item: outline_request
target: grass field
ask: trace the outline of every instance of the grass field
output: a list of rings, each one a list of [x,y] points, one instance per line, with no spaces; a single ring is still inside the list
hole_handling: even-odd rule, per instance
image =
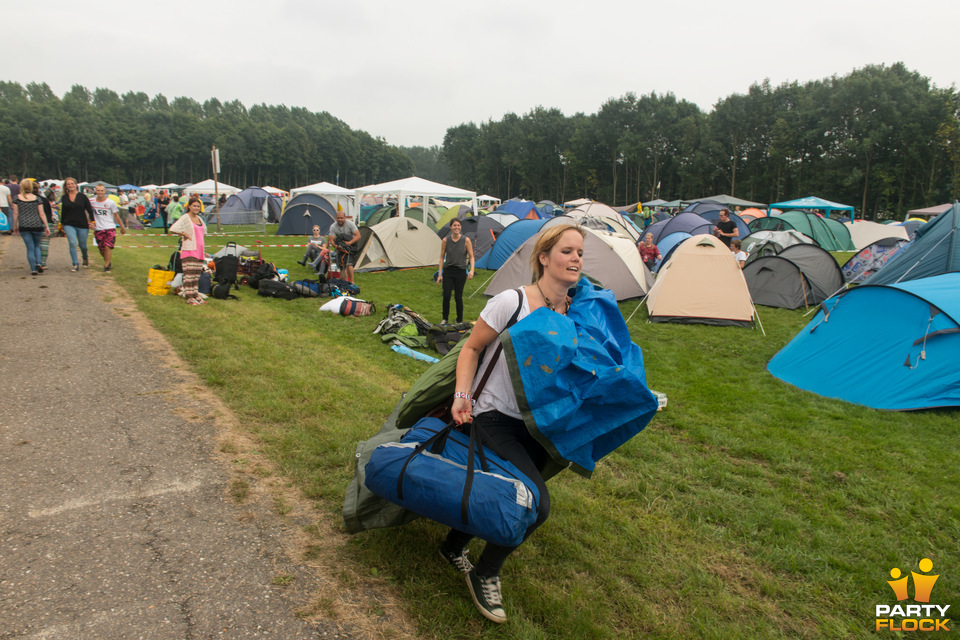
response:
[[[960,606],[960,416],[955,410],[885,413],[820,397],[779,382],[766,372],[764,364],[806,324],[805,312],[760,308],[765,333],[741,328],[648,324],[642,308],[629,323],[634,340],[643,348],[649,386],[668,394],[669,404],[640,435],[600,463],[591,481],[566,473],[550,481],[553,507],[550,520],[509,560],[502,575],[509,622],[501,628],[484,621],[474,609],[462,580],[435,557],[443,527],[424,521],[352,537],[340,562],[362,574],[375,574],[401,597],[426,638],[589,638],[875,638],[875,604],[896,604],[888,584],[891,568],[915,572],[920,558],[930,558],[939,577],[930,602]],[[262,450],[320,511],[339,515],[356,443],[374,434],[401,394],[428,365],[393,353],[372,332],[389,303],[403,303],[438,322],[441,290],[431,280],[434,268],[357,276],[362,296],[381,308],[374,317],[349,318],[319,313],[317,299],[288,301],[259,298],[251,288],[240,290],[240,300],[190,307],[177,298],[146,295],[147,268],[167,262],[174,242],[136,231],[119,239],[112,274],[180,353],[262,442]],[[304,278],[298,248],[264,248],[266,258]],[[477,317],[486,299],[480,293],[466,300],[467,319]],[[872,375],[868,363],[849,363],[851,376]],[[467,294],[479,290],[488,273],[467,283]],[[264,238],[266,244],[293,244],[292,238]],[[164,249],[123,249],[124,245],[164,245]],[[620,305],[625,318],[636,308],[634,300]]]

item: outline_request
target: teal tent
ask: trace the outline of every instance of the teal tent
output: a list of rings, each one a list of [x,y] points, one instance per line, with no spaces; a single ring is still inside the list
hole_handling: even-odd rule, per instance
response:
[[[955,202],[950,209],[940,214],[930,222],[923,225],[917,230],[913,243],[888,261],[883,267],[868,279],[864,280],[864,284],[893,284],[960,271],[960,202]]]
[[[780,215],[769,216],[755,219],[748,224],[751,234],[761,230],[778,231],[784,231],[795,230],[811,238],[822,248],[828,251],[855,251],[856,247],[853,242],[848,228],[843,224],[835,220],[815,214],[802,211],[788,211]]]
[[[829,216],[833,211],[848,211],[851,222],[855,219],[854,206],[845,205],[825,200],[821,198],[813,196],[812,196],[784,202],[774,203],[767,206],[767,214],[771,216],[771,209],[779,209],[783,211],[794,209],[801,209],[820,210],[825,211],[825,216]]]

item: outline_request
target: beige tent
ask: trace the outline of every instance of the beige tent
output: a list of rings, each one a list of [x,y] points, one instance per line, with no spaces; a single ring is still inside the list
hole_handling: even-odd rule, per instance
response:
[[[598,281],[613,292],[617,300],[643,297],[653,283],[653,276],[640,259],[639,252],[631,239],[585,227],[587,234],[584,240],[583,273]],[[529,262],[538,236],[534,235],[522,244],[495,274],[484,293],[491,296],[508,289],[532,283],[532,269]],[[569,224],[570,220],[563,217],[556,217],[544,224],[544,229],[555,224]]]
[[[416,219],[395,217],[388,219],[369,228],[369,237],[356,260],[356,271],[372,271],[396,268],[407,268],[427,266],[438,266],[440,257],[441,241],[437,234],[426,225]]]
[[[646,299],[649,318],[654,322],[668,322],[744,326],[750,326],[754,318],[754,309],[746,281],[732,253],[720,240],[710,235],[696,235],[682,242],[674,251],[671,258],[659,268],[656,281]]]
[[[589,202],[563,214],[582,222],[586,219],[591,218],[599,220],[613,229],[615,233],[632,239],[635,243],[639,241],[641,232],[628,221],[622,214],[605,204],[596,202]]]
[[[891,237],[906,240],[910,240],[909,235],[905,227],[896,225],[889,225],[863,220],[857,220],[852,223],[848,221],[841,223],[848,228],[853,243],[857,252],[879,240]]]

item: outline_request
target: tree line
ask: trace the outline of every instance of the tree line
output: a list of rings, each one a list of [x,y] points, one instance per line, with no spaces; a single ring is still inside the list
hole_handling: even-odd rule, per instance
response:
[[[596,113],[567,116],[555,108],[539,106],[521,116],[509,112],[499,120],[450,126],[440,147],[395,147],[324,112],[262,104],[247,108],[238,101],[175,99],[74,85],[61,99],[44,83],[0,82],[0,173],[43,178],[73,176],[82,181],[101,179],[115,184],[184,183],[210,178],[210,146],[221,149],[221,181],[238,186],[270,184],[285,189],[321,181],[355,187],[415,175],[505,198],[517,196],[559,202],[585,196],[617,206],[660,197],[667,200],[725,193],[762,203],[813,195],[856,206],[861,215],[873,218],[960,198],[960,95],[954,88],[934,88],[927,78],[901,64],[869,66],[839,77],[773,87],[766,81],[719,101],[709,113],[672,94],[627,95],[604,102]]]
[[[510,112],[498,121],[461,124],[447,129],[440,155],[458,186],[505,196],[560,202],[585,196],[611,204],[628,204],[660,197],[667,200],[725,193],[749,200],[768,203],[812,195],[852,205],[869,218],[899,215],[906,209],[937,204],[960,197],[960,96],[954,88],[934,88],[926,77],[899,64],[866,66],[845,76],[772,87],[768,81],[752,85],[746,94],[733,94],[718,102],[710,113],[671,94],[627,95],[606,101],[595,114],[566,116],[557,109],[539,106],[521,117]]]
[[[82,181],[103,180],[114,184],[191,183],[212,177],[210,154],[212,144],[220,148],[221,166],[220,180],[236,186],[271,185],[286,189],[322,181],[356,186],[407,177],[415,171],[413,161],[401,150],[362,131],[354,130],[327,112],[317,113],[301,108],[260,104],[247,108],[237,100],[223,102],[214,98],[203,103],[181,96],[169,101],[161,93],[151,98],[141,91],[122,94],[101,87],[91,91],[76,84],[60,99],[46,83],[30,83],[0,82],[0,172],[44,179],[72,176]]]

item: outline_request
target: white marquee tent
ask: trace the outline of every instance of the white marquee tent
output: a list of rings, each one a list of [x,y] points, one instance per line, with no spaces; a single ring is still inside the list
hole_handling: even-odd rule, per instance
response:
[[[407,199],[412,197],[454,199],[462,200],[469,199],[473,210],[477,212],[477,195],[475,191],[470,191],[430,181],[415,176],[404,179],[358,188],[353,191],[358,199],[368,195],[382,195],[397,196],[398,217],[404,217],[404,213]]]
[[[222,183],[216,183],[212,178],[204,181],[185,187],[182,195],[187,196],[196,194],[203,195],[214,195],[215,193],[224,194],[228,196],[240,193],[241,189]]]

